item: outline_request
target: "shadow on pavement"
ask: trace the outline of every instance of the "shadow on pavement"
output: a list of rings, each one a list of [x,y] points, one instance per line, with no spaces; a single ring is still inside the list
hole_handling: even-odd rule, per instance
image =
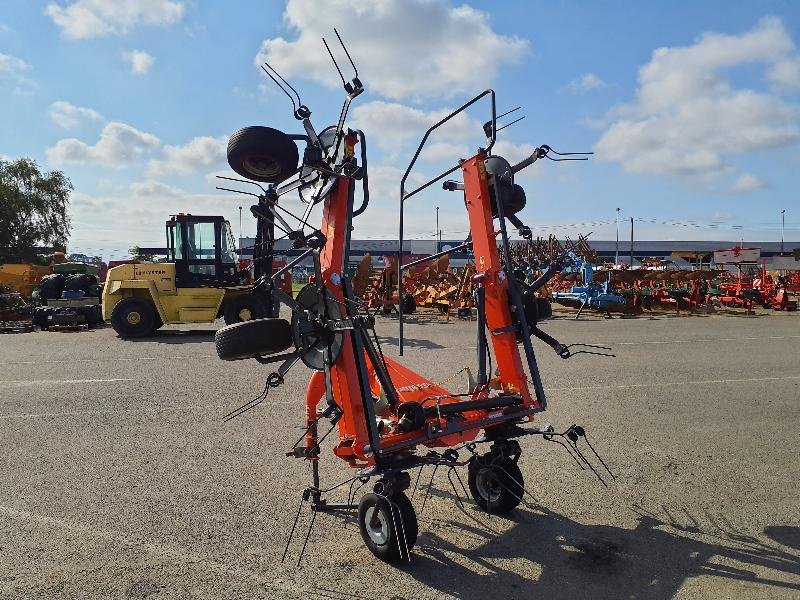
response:
[[[779,545],[797,550],[800,546],[800,528],[783,525],[767,527],[764,536],[778,543],[772,544],[734,531],[731,525],[723,529],[713,520],[714,532],[701,531],[696,520],[690,517],[689,525],[663,521],[640,509],[637,527],[631,529],[602,525],[584,525],[537,505],[511,513],[512,529],[498,535],[491,529],[503,517],[489,517],[468,505],[464,511],[473,522],[439,521],[440,526],[421,534],[412,565],[402,569],[426,586],[463,599],[538,597],[551,599],[602,598],[666,599],[673,597],[689,578],[705,575],[736,580],[771,588],[776,595],[795,596],[800,589],[800,582],[785,581],[787,575],[800,578],[800,555],[786,550]],[[436,533],[444,528],[460,530],[471,537],[485,540],[477,549],[466,550],[450,543]],[[777,579],[757,574],[755,569],[776,571]]]
[[[155,342],[169,344],[179,344],[198,343],[213,342],[216,330],[206,330],[195,329],[186,331],[172,330],[163,330],[157,331],[154,335],[140,338],[129,338],[125,341],[136,342]]]

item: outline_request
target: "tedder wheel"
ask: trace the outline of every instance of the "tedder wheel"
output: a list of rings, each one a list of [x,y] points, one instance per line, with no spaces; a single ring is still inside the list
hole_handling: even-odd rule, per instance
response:
[[[115,305],[111,315],[111,322],[114,329],[121,338],[136,338],[150,335],[155,331],[157,320],[157,314],[153,305],[149,302],[139,298],[125,298]]]
[[[478,505],[485,511],[491,514],[504,514],[509,512],[517,506],[522,500],[524,489],[524,483],[522,474],[517,464],[513,460],[506,458],[498,460],[489,454],[485,454],[474,458],[468,465],[468,484],[471,494]]]
[[[245,178],[261,182],[278,183],[289,177],[296,171],[299,157],[299,153],[296,143],[284,133],[273,128],[261,126],[252,126],[240,129],[230,137],[227,149],[227,156],[229,164],[234,171]]]
[[[226,325],[230,325],[250,320],[263,318],[267,316],[267,308],[263,300],[258,297],[251,294],[245,294],[235,297],[225,304],[223,311],[224,320]]]
[[[418,534],[418,525],[414,508],[407,496],[401,492],[396,492],[390,497],[369,493],[364,495],[359,504],[358,511],[358,522],[362,537],[367,548],[379,559],[388,562],[393,562],[407,557],[416,542]]]
[[[219,358],[226,360],[239,360],[279,353],[287,349],[293,344],[293,340],[291,324],[287,320],[274,318],[272,319],[257,319],[226,326],[217,331],[215,335],[215,345]]]

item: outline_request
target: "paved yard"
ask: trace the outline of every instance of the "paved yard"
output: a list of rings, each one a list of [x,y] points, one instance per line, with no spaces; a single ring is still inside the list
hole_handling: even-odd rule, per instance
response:
[[[757,316],[661,317],[611,320],[558,318],[545,328],[564,341],[611,345],[616,359],[584,354],[565,362],[537,343],[551,408],[541,418],[561,428],[581,423],[618,478],[606,489],[554,445],[537,439],[523,439],[522,470],[533,498],[506,518],[481,514],[470,501],[460,508],[445,474],[440,471],[420,519],[421,534],[411,564],[398,568],[380,563],[364,548],[354,521],[327,514],[318,517],[301,567],[294,566],[301,542],[297,537],[285,564],[280,559],[307,474],[307,464],[283,455],[300,433],[307,369],[299,365],[264,404],[228,424],[220,416],[259,393],[269,369],[254,362],[225,363],[216,359],[211,332],[195,329],[182,333],[173,328],[145,341],[121,341],[110,328],[78,333],[41,332],[0,336],[0,598],[442,598],[800,598],[800,434],[800,314]],[[408,327],[407,364],[439,381],[474,361],[474,324],[420,315]],[[396,353],[396,321],[383,317],[378,325],[387,354]],[[322,468],[330,482],[347,473],[325,448]],[[414,502],[419,513],[425,491],[419,489]],[[465,391],[461,377],[449,385],[455,391]]]

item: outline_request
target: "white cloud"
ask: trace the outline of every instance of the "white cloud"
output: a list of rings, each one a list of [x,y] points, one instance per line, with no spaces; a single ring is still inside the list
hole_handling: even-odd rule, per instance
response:
[[[744,173],[739,177],[731,187],[730,191],[734,193],[746,193],[760,189],[768,188],[770,186],[767,182],[755,175],[750,173]]]
[[[766,17],[751,30],[740,35],[706,33],[693,45],[686,47],[660,48],[654,51],[651,61],[640,69],[636,103],[614,108],[607,116],[610,122],[595,147],[599,160],[619,162],[629,172],[701,177],[714,176],[732,169],[725,157],[796,144],[800,139],[800,106],[790,103],[776,94],[736,88],[726,74],[734,68],[751,64],[766,65],[768,78],[790,78],[782,64],[796,54],[794,43],[779,18]]]
[[[392,99],[446,97],[485,89],[502,63],[518,61],[528,48],[528,42],[518,37],[500,35],[491,28],[488,14],[463,4],[454,8],[449,0],[385,0],[355,4],[349,0],[327,0],[322,10],[318,0],[288,0],[283,19],[296,36],[292,41],[281,37],[264,40],[256,59],[257,64],[267,61],[286,77],[307,76],[331,87],[341,83],[320,40],[325,36],[343,68],[349,65],[332,33],[332,24],[336,25],[357,65],[365,85],[375,92]]]
[[[150,161],[148,168],[148,176],[161,176],[167,174],[189,174],[218,165],[226,160],[226,156],[228,137],[224,136],[217,137],[203,136],[194,138],[184,145],[180,146],[168,145],[164,147],[160,157]]]
[[[146,179],[148,180],[133,182],[130,186],[130,190],[133,195],[140,198],[173,198],[185,196],[187,193],[181,189],[153,179]]]
[[[768,78],[775,84],[780,87],[789,89],[800,88],[800,57],[787,58],[789,59],[778,61],[772,68],[768,74]]]
[[[583,95],[590,91],[608,87],[608,84],[596,75],[592,73],[586,73],[571,81],[566,87],[566,90],[574,94]]]
[[[31,65],[25,61],[17,57],[8,54],[0,53],[0,81],[7,80],[14,84],[14,93],[21,95],[29,94],[37,86],[36,82],[28,77],[25,73],[31,69]]]
[[[17,57],[2,53],[0,53],[0,73],[17,74],[30,69],[30,65],[23,60]]]
[[[183,17],[186,8],[182,1],[170,0],[75,0],[71,2],[61,3],[53,2],[47,5],[45,12],[61,30],[63,38],[74,40],[87,39],[112,35],[124,35],[139,25],[160,26],[168,26],[180,21]]]
[[[54,123],[65,129],[73,129],[79,126],[81,122],[85,120],[92,121],[102,121],[103,117],[96,111],[89,108],[76,106],[66,101],[58,101],[51,104],[49,111],[49,116]]]
[[[153,56],[144,51],[138,50],[134,50],[129,52],[122,52],[122,59],[129,63],[131,72],[136,75],[146,75],[150,70],[155,60]]]
[[[70,138],[59,140],[54,147],[48,148],[46,152],[48,161],[54,164],[92,164],[104,166],[122,166],[132,163],[147,153],[159,147],[160,143],[157,137],[151,134],[140,131],[126,124],[117,122],[110,122],[104,127],[96,144],[91,145],[74,138]]]
[[[451,112],[450,108],[426,111],[398,103],[378,101],[373,101],[359,106],[352,112],[352,126],[364,130],[368,140],[374,139],[376,144],[383,149],[392,152],[397,152],[404,145],[418,144],[427,129]],[[429,139],[429,143],[444,144],[443,140],[452,145],[457,145],[460,149],[466,141],[474,141],[476,148],[483,142],[482,124],[465,113],[461,113],[444,125]],[[453,156],[453,160],[459,158],[458,153]]]

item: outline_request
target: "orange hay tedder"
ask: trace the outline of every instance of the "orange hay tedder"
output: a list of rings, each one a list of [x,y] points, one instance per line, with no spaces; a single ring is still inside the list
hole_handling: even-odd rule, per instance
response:
[[[281,270],[253,284],[267,289],[291,310],[291,320],[276,318],[252,320],[225,327],[216,333],[217,354],[224,360],[255,359],[261,363],[282,363],[267,379],[263,394],[225,416],[228,421],[264,401],[270,390],[280,387],[288,370],[299,361],[314,370],[306,390],[306,430],[287,455],[311,462],[311,485],[303,491],[283,557],[289,549],[302,507],[308,502],[313,513],[297,561],[301,561],[317,511],[357,509],[359,527],[367,548],[382,561],[409,560],[418,534],[417,517],[405,490],[411,487],[410,469],[447,467],[450,483],[456,467],[467,467],[469,492],[479,507],[493,514],[506,513],[518,505],[526,492],[518,464],[522,449],[516,438],[532,434],[561,445],[582,468],[590,469],[603,482],[594,461],[606,466],[588,442],[584,429],[576,424],[559,433],[552,426],[526,427],[547,403],[530,336],[537,336],[564,358],[589,350],[572,351],[539,329],[538,322],[550,316],[550,302],[532,295],[564,267],[556,262],[530,286],[509,277],[502,264],[512,265],[505,220],[526,231],[515,214],[525,206],[524,190],[514,183],[514,175],[539,159],[558,153],[543,145],[516,166],[491,153],[497,130],[494,91],[484,91],[428,130],[401,182],[399,256],[403,251],[403,207],[416,193],[458,171],[464,182],[446,181],[443,186],[448,191],[462,190],[471,233],[465,242],[447,252],[470,248],[474,252],[478,341],[476,381],[466,391],[453,393],[383,354],[373,318],[354,293],[346,274],[353,221],[370,203],[364,133],[343,127],[351,101],[364,91],[351,58],[355,76],[350,82],[342,80],[346,95],[338,123],[317,133],[297,92],[268,64],[263,70],[292,100],[294,114],[306,133],[292,136],[268,127],[248,127],[233,135],[227,151],[231,167],[248,182],[265,182],[256,215],[272,222],[303,252]],[[491,118],[484,127],[486,146],[437,177],[409,192],[404,184],[432,131],[484,98],[491,103]],[[336,427],[339,435],[332,452],[356,470],[353,476],[331,486],[321,486],[319,466],[321,444]],[[314,261],[315,278],[293,298],[275,286],[283,271],[308,258]],[[279,197],[295,190],[307,204],[303,215],[294,215],[279,205]],[[319,203],[323,209],[320,229],[308,226],[310,212]],[[335,489],[347,490],[347,502],[333,503],[325,497]],[[373,489],[354,504],[356,493],[371,480]],[[398,282],[414,262],[402,265],[397,260]],[[359,207],[354,208],[358,181],[364,197]],[[300,164],[296,139],[307,143]],[[400,356],[402,352],[403,309],[400,305]],[[318,432],[322,420],[332,423],[324,435]],[[485,443],[489,451],[477,451]]]

